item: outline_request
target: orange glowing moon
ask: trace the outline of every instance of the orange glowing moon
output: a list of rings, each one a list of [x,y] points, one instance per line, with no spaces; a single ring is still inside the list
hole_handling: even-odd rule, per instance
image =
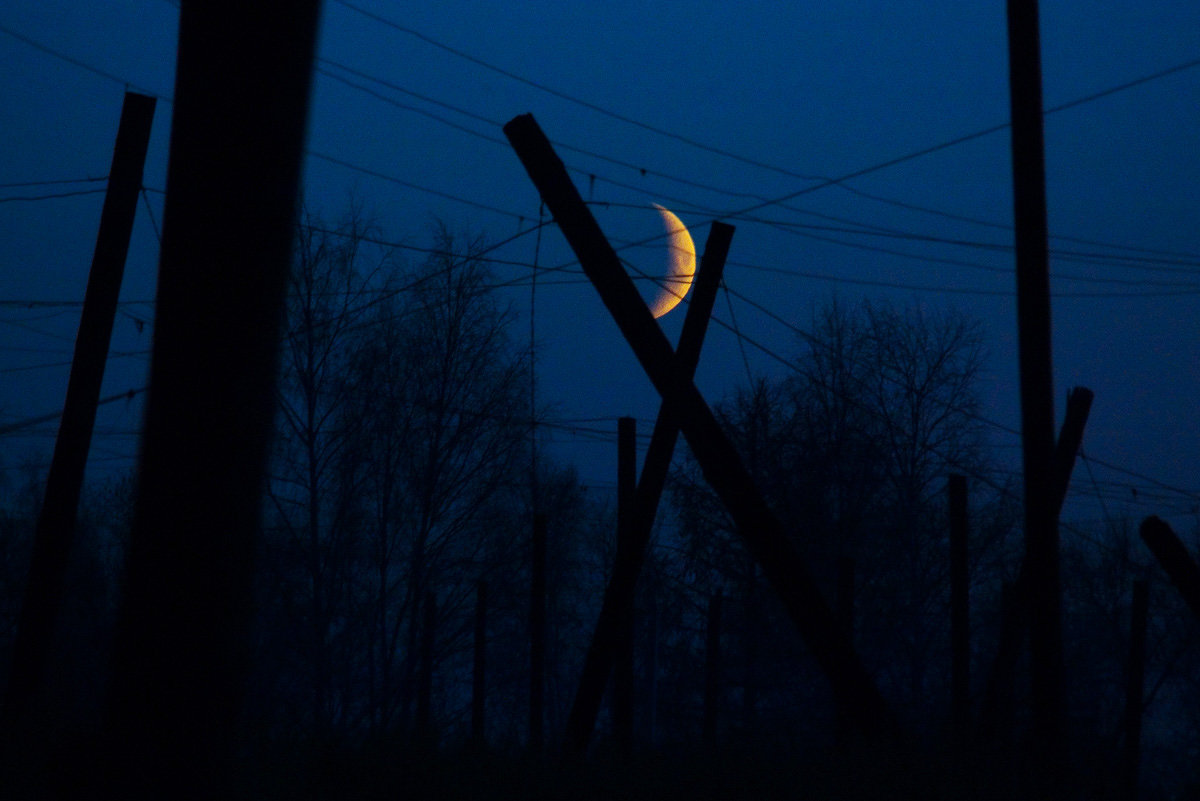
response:
[[[652,204],[658,210],[667,232],[667,243],[668,249],[667,270],[660,289],[650,305],[650,310],[655,318],[661,317],[677,306],[687,293],[693,281],[696,263],[696,253],[693,241],[687,229],[675,214],[658,204]]]

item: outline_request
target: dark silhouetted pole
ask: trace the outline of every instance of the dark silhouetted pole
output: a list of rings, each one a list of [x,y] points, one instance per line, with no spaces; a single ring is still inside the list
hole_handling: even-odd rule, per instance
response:
[[[964,475],[950,475],[948,483],[950,526],[950,597],[951,609],[950,634],[952,658],[952,720],[956,739],[961,743],[968,731],[970,723],[970,677],[968,549],[967,483]]]
[[[1134,581],[1132,594],[1130,648],[1127,676],[1125,720],[1124,765],[1125,801],[1136,801],[1138,793],[1146,648],[1146,639],[1149,597],[1149,584],[1146,579]]]
[[[476,584],[476,602],[474,632],[474,649],[472,695],[472,739],[474,746],[482,748],[486,743],[486,661],[487,613],[487,583],[481,578]]]
[[[1150,516],[1144,520],[1140,527],[1140,535],[1187,604],[1195,616],[1200,620],[1200,569],[1177,536],[1168,524],[1156,516]]]
[[[426,593],[424,604],[419,659],[418,694],[416,712],[416,729],[419,737],[423,744],[433,743],[432,701],[433,667],[436,638],[436,615],[437,601],[435,592],[431,590]]]
[[[581,754],[589,743],[614,656],[616,625],[626,607],[631,607],[661,495],[678,436],[678,423],[665,403],[660,406],[633,502],[632,545],[626,554],[619,554],[603,597],[602,606],[586,656],[577,691],[567,719],[564,747],[566,754]],[[715,221],[711,226],[680,335],[676,358],[682,361],[691,376],[695,371],[734,230],[732,226]]]
[[[613,689],[613,714],[614,736],[618,749],[625,755],[632,755],[634,730],[634,639],[635,617],[633,603],[623,608],[617,635]],[[634,559],[632,551],[635,546],[632,525],[634,495],[636,488],[636,420],[630,417],[621,417],[618,421],[618,462],[617,467],[618,527],[616,563]]]
[[[702,740],[705,746],[711,749],[715,747],[720,696],[722,655],[721,650],[722,606],[722,597],[719,593],[710,599],[707,614],[702,733]]]
[[[138,472],[138,494],[126,557],[123,596],[116,626],[112,678],[107,708],[107,763],[119,785],[99,797],[223,798],[248,661],[254,555],[258,544],[267,452],[274,419],[279,339],[292,247],[319,6],[317,0],[266,0],[254,3],[208,0],[182,4],[153,348]]]
[[[1052,498],[1054,431],[1051,344],[1051,320],[1045,190],[1039,23],[1037,0],[1008,0],[1008,25],[1017,288],[1018,333],[1025,503],[1025,537],[1031,649],[1032,723],[1036,753],[1045,758],[1047,768],[1053,770],[1059,759],[1063,690],[1061,597],[1057,519]]]
[[[124,98],[100,225],[84,300],[64,406],[33,542],[31,561],[15,639],[3,710],[5,728],[19,727],[41,691],[62,598],[82,484],[142,177],[157,99],[127,91]]]
[[[996,656],[986,682],[980,713],[980,730],[986,737],[998,734],[999,719],[1011,711],[1001,706],[1011,703],[1014,674],[1020,653],[1023,636],[1027,628],[1028,598],[1028,559],[1023,559],[1017,580],[1006,592],[1011,592],[1010,602],[1003,605],[999,645]],[[1094,396],[1090,389],[1075,386],[1069,393],[1064,421],[1060,430],[1053,457],[1053,502],[1056,516],[1062,509]]]
[[[652,382],[675,416],[707,480],[732,515],[740,536],[774,588],[825,673],[839,702],[853,712],[853,720],[863,731],[892,737],[900,735],[898,723],[862,664],[778,519],[771,513],[737,453],[655,321],[569,177],[564,166],[531,115],[520,115],[506,124],[504,131],[578,259]]]
[[[544,744],[544,721],[545,663],[546,659],[547,523],[545,515],[536,513],[533,522],[530,609],[530,694],[529,717],[529,749],[536,754],[540,754]]]
[[[835,600],[835,611],[839,624],[853,644],[855,636],[856,568],[855,559],[842,553],[837,560]],[[849,743],[853,730],[853,726],[850,713],[839,706],[835,716],[835,742],[844,745]]]

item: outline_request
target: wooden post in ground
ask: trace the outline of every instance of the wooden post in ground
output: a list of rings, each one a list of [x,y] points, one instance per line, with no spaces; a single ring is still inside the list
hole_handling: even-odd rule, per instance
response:
[[[530,611],[529,617],[530,631],[530,675],[529,730],[529,750],[536,755],[540,755],[544,745],[544,723],[545,665],[546,661],[547,523],[545,515],[540,513],[534,515],[532,541]]]
[[[1126,703],[1124,721],[1123,777],[1125,801],[1136,801],[1138,793],[1146,648],[1146,639],[1149,597],[1149,584],[1146,579],[1134,581],[1131,608],[1130,651],[1127,672]]]
[[[432,701],[433,667],[436,638],[436,612],[437,604],[436,593],[429,589],[424,598],[419,657],[418,690],[416,713],[416,729],[419,740],[423,745],[433,745]]]
[[[1017,288],[1018,334],[1025,507],[1025,537],[1031,654],[1033,748],[1046,776],[1058,769],[1063,708],[1062,621],[1058,533],[1052,493],[1054,430],[1051,347],[1051,321],[1045,186],[1038,0],[1007,0]]]
[[[999,644],[991,670],[987,677],[979,717],[979,729],[986,738],[1000,734],[1000,718],[1010,718],[1005,705],[1011,702],[1014,674],[1020,653],[1022,640],[1027,629],[1029,569],[1029,562],[1027,557],[1022,562],[1017,579],[1006,591],[1011,596],[1008,603],[1003,604]],[[1094,396],[1091,390],[1083,387],[1075,387],[1069,392],[1065,416],[1054,451],[1052,497],[1056,518],[1064,503]]]
[[[711,750],[715,748],[720,700],[722,659],[721,642],[722,616],[722,595],[718,593],[710,599],[707,613],[702,732],[702,741],[705,747]]]
[[[1195,616],[1200,620],[1200,569],[1178,537],[1167,523],[1156,516],[1150,516],[1144,520],[1140,527],[1139,533]]]
[[[950,633],[952,660],[952,722],[955,741],[961,744],[968,733],[970,722],[970,677],[968,537],[967,484],[964,475],[951,475],[948,484],[950,528]]]
[[[126,558],[123,600],[118,614],[108,706],[105,766],[118,778],[100,797],[223,797],[248,662],[254,558],[259,536],[266,461],[274,417],[279,338],[292,247],[319,6],[318,0],[266,0],[254,3],[210,0],[182,4],[153,349],[138,472],[138,494]]]
[[[856,563],[854,558],[843,553],[837,557],[837,568],[835,598],[835,611],[839,624],[853,644],[855,636],[856,572]],[[853,724],[849,713],[839,706],[835,712],[835,742],[842,746],[849,745],[853,732]]]
[[[486,660],[487,616],[487,583],[482,579],[478,579],[476,586],[476,603],[474,629],[474,644],[472,698],[472,742],[475,747],[481,749],[486,746]]]
[[[851,711],[857,727],[899,743],[900,727],[866,670],[778,519],[771,513],[736,451],[659,328],[545,136],[531,115],[520,115],[505,125],[504,131],[587,274],[666,405],[670,406],[707,480],[734,518],[739,535],[777,593],[823,670],[839,702]]]
[[[634,731],[634,635],[635,619],[634,604],[625,605],[618,627],[615,656],[613,691],[613,716],[614,736],[619,751],[627,756],[632,755]],[[618,421],[618,470],[617,483],[618,505],[617,563],[633,559],[632,550],[635,546],[632,529],[633,503],[636,486],[636,420],[630,417],[621,417]]]
[[[31,560],[13,648],[13,654],[3,705],[3,727],[18,735],[24,719],[40,696],[60,608],[85,469],[141,182],[157,99],[127,91],[124,99],[94,254],[85,295],[61,421],[34,536]]]
[[[626,554],[619,553],[603,597],[602,606],[585,659],[578,687],[566,723],[564,750],[569,756],[583,754],[590,740],[614,655],[616,624],[625,609],[633,604],[637,580],[641,570],[659,502],[678,436],[678,423],[665,402],[659,410],[634,498],[631,545]],[[711,227],[684,320],[676,355],[691,375],[695,370],[734,230],[732,226],[715,221]]]

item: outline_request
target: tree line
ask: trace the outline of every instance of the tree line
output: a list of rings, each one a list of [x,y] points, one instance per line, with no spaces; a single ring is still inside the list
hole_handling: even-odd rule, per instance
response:
[[[547,411],[532,407],[529,352],[515,337],[516,314],[496,291],[485,242],[437,225],[422,259],[409,260],[383,245],[359,207],[333,223],[306,215],[297,227],[278,382],[277,419],[256,575],[256,612],[245,718],[247,748],[296,743],[329,750],[420,738],[447,747],[467,742],[471,728],[478,589],[487,586],[485,740],[495,749],[519,751],[528,737],[530,534],[534,512],[547,515],[548,545],[546,729],[551,741],[562,732],[615,549],[616,504],[584,487],[571,466],[533,455],[533,433]],[[980,412],[986,342],[978,323],[960,313],[874,302],[851,305],[832,301],[802,327],[783,377],[752,379],[718,406],[718,415],[766,499],[793,537],[882,691],[908,727],[937,742],[947,738],[950,700],[948,475],[969,478],[972,697],[977,705],[993,664],[1006,584],[1015,580],[1021,552],[1019,490],[1004,474]],[[830,742],[839,727],[824,681],[685,448],[676,465],[638,590],[635,647],[638,748],[697,747],[707,713],[722,744],[812,747]],[[1068,710],[1081,760],[1110,754],[1120,742],[1131,579],[1151,573],[1127,521],[1111,521],[1065,543]],[[133,482],[128,476],[90,489],[59,636],[49,725],[78,726],[99,708]],[[1194,757],[1200,738],[1200,656],[1193,622],[1164,582],[1153,584],[1148,655],[1146,761],[1163,791],[1200,781]],[[38,496],[37,476],[7,482],[0,521],[0,656],[7,667]],[[712,651],[711,608],[721,598],[719,685],[706,695],[705,664]],[[1019,733],[1022,685],[1017,680],[1010,730]]]

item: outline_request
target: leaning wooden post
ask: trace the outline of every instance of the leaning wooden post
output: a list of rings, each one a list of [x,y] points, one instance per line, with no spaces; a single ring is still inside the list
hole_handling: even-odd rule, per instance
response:
[[[950,475],[948,484],[950,527],[950,634],[952,658],[952,721],[956,741],[961,744],[968,731],[970,723],[970,679],[968,548],[967,477],[961,475]]]
[[[209,0],[182,4],[153,346],[138,471],[138,494],[126,556],[122,600],[117,619],[106,717],[106,766],[125,786],[108,788],[100,797],[220,797],[230,761],[248,661],[255,551],[258,545],[266,462],[274,417],[279,340],[293,239],[319,8],[318,0],[266,0],[254,3]]]
[[[633,752],[634,660],[634,609],[632,602],[624,608],[617,635],[613,689],[613,718],[614,734],[618,749],[627,756]],[[618,506],[618,526],[616,563],[633,559],[634,538],[632,529],[633,497],[636,487],[636,420],[631,417],[621,417],[618,421],[618,467],[617,484]]]
[[[702,741],[706,748],[715,749],[721,684],[721,661],[722,596],[719,592],[709,600],[707,616],[702,731]]]
[[[613,659],[616,626],[625,608],[632,607],[637,581],[643,564],[659,502],[679,433],[678,422],[665,402],[660,408],[646,453],[633,504],[632,545],[624,558],[618,558],[605,591],[600,612],[585,659],[575,697],[567,719],[563,750],[569,755],[582,755],[589,743]],[[676,354],[690,377],[695,372],[734,228],[715,221],[711,226],[683,324]]]
[[[544,514],[535,514],[533,523],[531,573],[530,616],[530,693],[529,716],[529,750],[535,754],[542,753],[544,741],[544,720],[545,664],[546,660],[547,522]]]
[[[898,723],[837,622],[829,606],[777,517],[770,511],[734,447],[672,349],[581,197],[549,142],[531,115],[520,115],[504,125],[504,131],[583,267],[653,384],[673,412],[707,480],[731,514],[740,537],[761,567],[823,670],[838,701],[853,711],[854,722],[865,732],[882,735],[898,743],[901,733]]]
[[[1200,620],[1200,571],[1185,547],[1168,524],[1156,516],[1150,516],[1144,520],[1140,527],[1139,533],[1195,616]]]
[[[1131,607],[1130,652],[1127,673],[1126,701],[1124,726],[1125,739],[1123,752],[1124,764],[1123,776],[1125,801],[1136,801],[1138,794],[1145,666],[1146,637],[1149,599],[1149,584],[1146,579],[1134,581]]]
[[[83,305],[61,421],[34,536],[31,561],[18,622],[3,709],[3,725],[14,735],[40,693],[61,602],[84,474],[142,177],[157,99],[127,91],[124,99],[97,239]]]
[[[1000,719],[1009,717],[1003,698],[1011,698],[1011,689],[1015,680],[1014,674],[1020,654],[1022,640],[1028,624],[1028,611],[1029,559],[1024,558],[1015,584],[1005,590],[1012,595],[1003,607],[998,649],[986,681],[979,717],[979,729],[986,737],[999,734]],[[1094,396],[1092,391],[1084,387],[1075,387],[1069,392],[1064,420],[1055,447],[1053,462],[1053,500],[1056,517],[1063,506]]]
[[[472,694],[472,742],[478,749],[486,746],[486,649],[487,615],[487,583],[482,579],[478,579],[476,586],[476,603],[474,629],[474,648]]]

